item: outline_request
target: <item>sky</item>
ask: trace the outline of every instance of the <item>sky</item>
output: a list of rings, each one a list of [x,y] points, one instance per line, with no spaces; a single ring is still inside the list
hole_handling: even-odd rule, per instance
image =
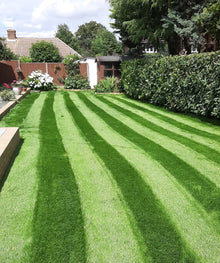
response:
[[[7,29],[15,29],[17,37],[54,37],[59,24],[67,24],[70,29],[73,33],[77,31],[78,27],[83,24],[91,21],[95,21],[102,24],[107,27],[108,30],[113,31],[110,26],[111,21],[109,17],[110,12],[109,10],[110,6],[107,0],[0,0],[0,37],[7,37]]]

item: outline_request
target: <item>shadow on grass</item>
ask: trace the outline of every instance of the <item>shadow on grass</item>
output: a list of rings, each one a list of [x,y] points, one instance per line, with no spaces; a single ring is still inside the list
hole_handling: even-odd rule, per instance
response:
[[[145,243],[144,253],[152,258],[152,262],[193,262],[193,255],[190,253],[181,239],[170,219],[163,206],[154,194],[150,186],[146,184],[133,166],[108,143],[101,137],[89,123],[84,115],[79,110],[69,96],[67,92],[64,95],[66,105],[70,113],[87,141],[92,145],[94,150],[109,170],[117,183],[120,189],[124,199],[127,205],[132,212]],[[76,95],[80,96],[81,92]]]
[[[13,154],[10,162],[7,169],[6,170],[6,171],[0,182],[0,192],[1,192],[8,177],[12,167],[14,163],[16,158],[19,154],[21,149],[24,142],[24,140],[25,139],[21,138],[19,143],[16,149]]]
[[[37,167],[38,173],[38,189],[32,225],[32,243],[29,248],[29,262],[65,262],[85,262],[86,260],[84,225],[78,188],[69,160],[62,142],[62,138],[57,127],[56,122],[55,115],[53,110],[54,92],[48,92],[41,114],[41,120],[39,128],[40,140],[40,149],[38,157],[38,163]]]

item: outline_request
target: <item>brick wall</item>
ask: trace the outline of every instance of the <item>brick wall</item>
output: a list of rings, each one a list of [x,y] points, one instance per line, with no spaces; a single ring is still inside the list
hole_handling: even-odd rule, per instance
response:
[[[19,80],[19,77],[23,78],[21,79],[26,79],[29,74],[33,71],[37,70],[41,70],[43,74],[44,73],[47,72],[50,76],[54,78],[54,83],[58,85],[64,85],[59,82],[59,78],[63,78],[64,75],[67,76],[67,74],[63,63],[20,63],[20,67],[22,71],[21,75],[19,76],[17,72],[17,68],[19,67],[19,61],[14,60],[12,61],[0,61],[0,85],[4,83],[10,83],[14,81],[12,80]],[[81,63],[80,66],[80,71],[82,76],[87,76],[87,64],[82,65]]]

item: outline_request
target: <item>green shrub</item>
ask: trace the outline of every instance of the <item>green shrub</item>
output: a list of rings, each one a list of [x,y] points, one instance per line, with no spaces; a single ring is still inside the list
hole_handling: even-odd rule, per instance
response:
[[[0,94],[1,97],[3,101],[7,101],[15,99],[15,95],[14,92],[13,92],[10,90],[3,90]]]
[[[79,74],[80,73],[79,64],[79,57],[76,55],[69,54],[71,55],[67,55],[64,59],[63,62],[65,66],[66,71],[69,77],[70,76],[74,76]]]
[[[106,79],[100,80],[100,81],[95,87],[95,92],[113,92],[116,86],[116,84],[117,78],[113,77],[107,77]]]
[[[23,57],[19,57],[21,58],[19,59],[21,63],[31,63],[32,62],[32,58],[25,56],[21,56]]]
[[[65,89],[79,89],[83,90],[90,89],[89,83],[87,78],[83,78],[82,76],[78,74],[79,75],[72,76],[68,76],[65,80],[65,86],[64,84]]]
[[[127,95],[135,99],[143,100],[156,105],[163,106],[171,110],[182,112],[192,113],[209,117],[210,115],[220,119],[220,52],[214,53],[195,54],[188,56],[164,56],[160,57],[152,56],[147,56],[145,59],[128,61],[122,63],[122,75],[121,80],[125,91]]]

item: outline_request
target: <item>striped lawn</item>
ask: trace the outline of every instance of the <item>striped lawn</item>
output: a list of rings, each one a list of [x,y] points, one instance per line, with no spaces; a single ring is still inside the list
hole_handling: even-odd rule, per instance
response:
[[[169,112],[160,108],[132,100],[120,95],[95,95],[89,92],[61,92],[31,94],[17,106],[0,122],[0,126],[20,126],[22,141],[7,176],[1,183],[0,204],[0,262],[220,262],[220,130],[219,123],[216,124],[188,116]]]

